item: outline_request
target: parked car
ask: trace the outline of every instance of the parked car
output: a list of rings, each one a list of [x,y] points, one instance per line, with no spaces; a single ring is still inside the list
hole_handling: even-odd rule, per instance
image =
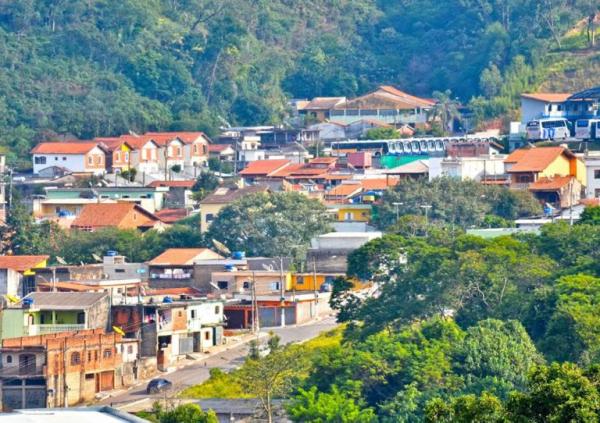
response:
[[[146,390],[148,394],[154,394],[171,389],[173,385],[171,381],[161,378],[157,378],[159,379],[154,379],[149,382]]]

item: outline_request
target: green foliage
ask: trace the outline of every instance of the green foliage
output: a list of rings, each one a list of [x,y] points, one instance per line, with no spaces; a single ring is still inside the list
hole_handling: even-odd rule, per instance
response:
[[[299,422],[308,422],[323,423],[332,422],[355,423],[368,423],[375,422],[376,418],[372,409],[361,409],[352,398],[349,398],[335,386],[333,385],[331,393],[318,393],[316,387],[313,387],[308,391],[300,389],[298,394],[287,407],[288,414],[292,421]]]
[[[215,413],[211,410],[204,412],[201,407],[195,404],[181,404],[174,408],[165,410],[161,407],[154,407],[153,417],[157,419],[158,423],[218,423],[218,419]]]
[[[400,138],[400,134],[398,130],[391,128],[381,127],[383,128],[373,128],[368,130],[365,135],[363,139],[371,140],[394,139]]]
[[[317,235],[328,231],[330,219],[322,203],[297,193],[256,193],[242,197],[221,210],[213,222],[208,232],[207,239],[216,239],[224,243],[232,251],[239,250],[246,251],[248,255],[272,257],[283,256],[301,257],[306,249],[310,239]]]
[[[202,171],[196,180],[192,188],[193,196],[194,200],[199,202],[218,187],[220,182],[219,178],[212,173],[213,172]]]
[[[431,181],[424,180],[400,182],[393,190],[389,190],[383,195],[382,204],[378,207],[377,224],[380,228],[394,230],[392,226],[396,220],[396,215],[402,216],[420,214],[424,217],[425,211],[421,206],[430,205],[428,216],[430,222],[440,222],[444,224],[465,228],[490,226],[490,222],[497,224],[502,221],[494,220],[494,216],[508,220],[512,220],[521,217],[541,214],[541,206],[530,193],[523,191],[515,191],[500,187],[483,185],[474,181],[462,181],[456,178],[437,178]],[[414,234],[420,234],[419,230],[415,230]]]
[[[1,62],[0,91],[4,94],[0,103],[0,144],[9,147],[9,162],[28,167],[27,154],[34,142],[69,132],[83,139],[150,130],[203,130],[213,134],[225,119],[232,124],[280,123],[288,116],[286,97],[309,98],[316,96],[343,95],[350,97],[382,83],[401,83],[403,89],[426,97],[449,89],[465,102],[474,97],[472,105],[478,116],[490,116],[513,108],[517,92],[532,88],[540,79],[542,64],[550,47],[560,44],[561,34],[572,24],[589,15],[593,2],[544,1],[542,8],[537,1],[448,0],[442,8],[437,0],[384,2],[372,0],[323,2],[314,0],[251,2],[240,0],[209,1],[127,0],[119,2],[91,1],[50,2],[43,0],[6,0],[0,6],[0,36],[4,51]]]
[[[198,399],[205,398],[249,398],[253,396],[245,391],[242,387],[236,372],[226,373],[217,368],[210,369],[210,378],[202,384],[189,387],[182,391],[179,395],[182,398],[194,398]]]
[[[425,422],[430,423],[470,423],[474,422],[483,423],[508,423],[504,406],[500,400],[494,396],[484,392],[480,397],[473,395],[466,395],[454,398],[449,402],[439,398],[434,399],[427,404],[425,411]]]
[[[581,214],[580,218],[577,223],[579,224],[592,225],[600,225],[600,206],[587,206]]]
[[[122,178],[130,182],[136,181],[135,180],[137,172],[138,171],[134,168],[130,168],[132,169],[124,170],[118,175]]]

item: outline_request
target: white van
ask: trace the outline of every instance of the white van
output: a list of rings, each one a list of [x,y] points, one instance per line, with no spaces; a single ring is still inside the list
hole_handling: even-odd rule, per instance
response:
[[[558,118],[545,118],[531,121],[527,123],[526,131],[528,140],[536,141],[543,140],[554,140],[559,139],[563,140],[570,137],[570,131],[568,122],[566,119]]]
[[[576,121],[575,128],[575,138],[582,140],[591,140],[600,138],[600,119],[580,119]]]

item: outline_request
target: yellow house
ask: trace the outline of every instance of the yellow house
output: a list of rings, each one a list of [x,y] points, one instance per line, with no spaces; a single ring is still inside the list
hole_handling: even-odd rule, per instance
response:
[[[342,273],[323,273],[317,272],[316,274],[310,273],[294,273],[291,277],[291,289],[297,291],[319,291],[322,285],[326,283],[331,284],[336,278],[346,276]]]
[[[200,201],[200,231],[203,233],[207,231],[213,221],[217,216],[222,208],[239,199],[246,195],[261,192],[267,192],[269,188],[267,186],[259,185],[253,185],[243,188],[238,188],[220,187]]]
[[[102,144],[107,149],[107,167],[111,169],[112,172],[129,170],[131,166],[131,156],[132,148],[123,138],[96,138],[95,140]]]
[[[334,206],[336,210],[337,221],[342,222],[346,221],[361,222],[369,222],[371,219],[372,206],[369,204],[353,204],[349,203],[347,204],[341,204]]]
[[[533,183],[542,178],[552,178],[558,176],[572,176],[576,178],[582,186],[587,186],[585,163],[568,149],[560,146],[549,146],[547,147],[538,147],[515,150],[505,159],[505,169],[512,179],[510,181],[513,186]]]

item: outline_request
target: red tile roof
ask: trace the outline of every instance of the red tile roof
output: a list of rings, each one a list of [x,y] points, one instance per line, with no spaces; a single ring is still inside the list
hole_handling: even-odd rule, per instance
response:
[[[310,160],[309,164],[325,164],[330,165],[336,163],[339,159],[335,157],[318,157],[311,160]]]
[[[157,141],[158,143],[163,145],[176,138],[180,139],[180,140],[186,144],[191,144],[199,138],[204,138],[210,142],[210,139],[202,132],[148,132],[143,135],[149,137]]]
[[[383,85],[377,88],[380,90],[392,94],[392,95],[406,99],[418,104],[420,103],[426,106],[433,106],[435,103],[435,101],[428,99],[416,97],[399,90],[392,86]]]
[[[99,145],[97,142],[89,141],[86,142],[82,141],[73,142],[44,142],[37,145],[31,150],[31,154],[54,154],[77,155],[86,154]]]
[[[192,188],[195,183],[195,180],[183,180],[167,181],[163,181],[155,180],[148,185],[148,187],[154,187],[152,188],[162,187],[185,188]]]
[[[574,156],[571,152],[563,147],[556,147],[541,147],[526,149],[524,153],[513,152],[506,160],[509,163],[514,163],[512,167],[506,172],[512,173],[525,172],[539,172],[545,169],[558,157],[562,154],[564,154],[569,158],[573,158]]]
[[[327,110],[331,109],[340,102],[345,100],[345,97],[315,97],[307,104],[302,107],[302,110]]]
[[[269,176],[274,178],[283,177],[281,178],[286,177],[295,172],[299,170],[304,168],[305,164],[291,163],[287,166],[286,166],[281,169],[271,173]]]
[[[148,289],[145,290],[145,295],[149,296],[168,295],[182,295],[199,296],[203,293],[200,290],[192,287],[180,287],[176,288],[170,288]]]
[[[121,138],[105,138],[99,137],[101,138],[94,138],[94,141],[100,143],[106,147],[107,151],[112,152],[119,148],[124,144],[125,144],[130,148],[132,147],[125,139]]]
[[[24,272],[42,264],[44,261],[49,259],[49,255],[18,255],[8,256],[0,256],[0,268],[5,269],[11,269],[20,272]]]
[[[155,147],[159,147],[160,145],[150,137],[135,135],[123,135],[119,137],[124,140],[134,149],[140,149],[145,146],[149,142],[151,142],[157,146]]]
[[[572,176],[556,176],[552,177],[544,177],[540,178],[536,181],[530,184],[528,188],[532,191],[556,191],[561,189],[568,185],[575,178]]]
[[[163,209],[159,211],[155,212],[155,216],[165,223],[171,224],[183,219],[187,217],[188,213],[186,209],[182,208],[176,209]]]
[[[248,163],[250,164],[238,174],[245,176],[268,176],[272,173],[282,169],[290,164],[290,160],[280,159],[274,160],[259,160]]]
[[[208,259],[223,259],[223,257],[209,249],[205,248],[171,248],[166,250],[161,254],[148,262],[151,265],[193,265],[195,260]]]
[[[216,152],[220,153],[224,151],[229,148],[231,148],[233,147],[229,144],[212,144],[208,146],[208,151],[211,152]]]
[[[558,103],[566,101],[573,93],[525,93],[520,95],[521,97],[534,100],[551,103]]]
[[[326,196],[331,197],[349,197],[362,191],[362,185],[359,183],[352,184],[348,183],[349,184],[340,184],[326,192]]]
[[[93,228],[112,227],[129,228],[133,227],[140,228],[144,228],[153,227],[160,219],[137,204],[128,202],[120,203],[106,203],[88,204],[84,206],[79,216],[73,222],[71,228]],[[127,222],[125,220],[129,213],[135,210],[140,215],[135,222],[131,221]]]
[[[374,190],[386,190],[387,188],[395,186],[399,183],[399,179],[394,177],[387,177],[389,178],[365,179],[361,180],[360,182],[362,186],[365,191]]]

